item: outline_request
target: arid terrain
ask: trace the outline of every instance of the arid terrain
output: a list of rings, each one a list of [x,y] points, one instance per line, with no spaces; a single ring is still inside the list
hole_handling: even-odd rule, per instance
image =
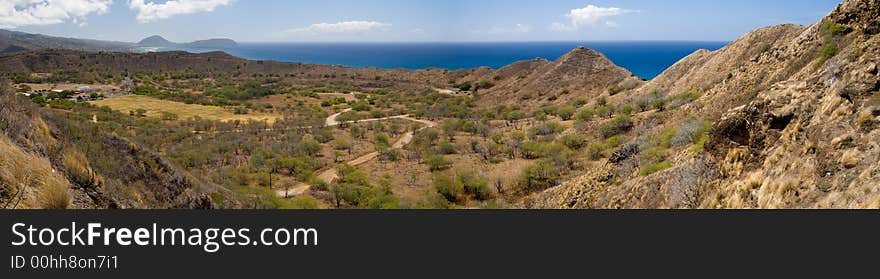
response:
[[[501,68],[397,70],[246,60],[220,52],[197,54],[182,52],[132,53],[110,48],[75,50],[43,37],[41,43],[0,55],[0,203],[6,208],[371,208],[375,209],[536,208],[880,208],[880,0],[848,0],[812,26],[778,25],[752,31],[717,51],[700,50],[683,59],[652,80],[641,80],[592,49],[580,47],[552,62],[538,59],[518,62]]]

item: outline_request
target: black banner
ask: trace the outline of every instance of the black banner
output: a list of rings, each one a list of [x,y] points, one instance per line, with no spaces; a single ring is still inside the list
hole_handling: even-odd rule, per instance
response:
[[[129,278],[235,277],[251,278],[255,275],[374,278],[379,276],[413,278],[445,276],[454,278],[484,276],[499,278],[503,276],[550,278],[554,276],[573,275],[583,278],[600,270],[623,276],[640,273],[673,275],[707,269],[728,272],[743,272],[758,267],[804,272],[834,264],[865,268],[877,265],[880,250],[880,214],[876,211],[0,211],[4,262],[1,278]],[[170,243],[173,234],[179,240],[181,230],[197,244]],[[97,234],[88,245],[89,223]],[[162,229],[167,229],[165,244],[160,246]],[[227,238],[233,245],[222,244],[224,233]]]

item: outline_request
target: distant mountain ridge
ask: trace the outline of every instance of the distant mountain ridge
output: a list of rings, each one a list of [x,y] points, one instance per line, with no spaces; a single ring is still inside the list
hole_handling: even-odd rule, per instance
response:
[[[107,41],[83,39],[59,37],[48,36],[39,34],[32,34],[23,32],[6,30],[0,29],[0,54],[4,54],[30,50],[47,49],[53,48],[60,49],[67,49],[93,51],[125,51],[132,48],[134,44],[125,42]]]
[[[234,40],[223,38],[218,38],[203,40],[199,40],[187,43],[176,43],[168,40],[163,37],[158,35],[154,35],[146,38],[137,43],[138,46],[147,47],[169,47],[178,46],[201,47],[223,47],[234,46],[238,44]]]
[[[226,47],[238,45],[232,39],[218,38],[201,40],[185,43],[177,43],[169,41],[162,37],[157,35],[146,38],[137,43],[83,39],[49,36],[45,35],[6,30],[0,29],[0,55],[33,50],[50,49],[64,49],[88,51],[116,51],[127,52],[139,47]]]

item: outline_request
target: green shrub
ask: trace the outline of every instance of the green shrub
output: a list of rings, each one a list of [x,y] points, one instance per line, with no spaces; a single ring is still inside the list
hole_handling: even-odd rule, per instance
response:
[[[561,123],[556,121],[550,121],[534,126],[529,129],[529,134],[532,136],[547,136],[554,135],[561,132],[565,130],[565,126]]]
[[[629,115],[623,114],[619,115],[601,127],[600,131],[604,138],[609,138],[626,132],[630,130],[633,126],[632,122]]]
[[[669,162],[663,161],[665,162],[662,162],[651,164],[646,165],[641,168],[640,173],[641,176],[646,176],[668,169],[672,167],[672,164]]]
[[[433,183],[435,190],[447,200],[453,202],[458,201],[463,198],[464,190],[464,185],[458,180],[454,179],[448,175],[444,174],[436,174],[433,179]]]
[[[837,41],[846,31],[846,26],[841,25],[832,20],[822,24],[819,31],[823,38],[823,43],[819,50],[819,65],[824,64],[829,59],[835,56],[839,52]]]
[[[355,111],[363,112],[372,110],[371,109],[371,105],[368,102],[364,101],[359,101],[352,104],[352,109]]]
[[[652,108],[657,110],[662,111],[665,109],[665,104],[666,104],[665,100],[661,99],[657,99],[652,102]]]
[[[469,82],[465,82],[463,83],[454,85],[454,87],[462,91],[470,91],[472,87],[472,84]]]
[[[571,149],[576,150],[583,148],[586,143],[586,140],[582,137],[580,137],[574,134],[567,134],[562,136],[559,140],[561,143]]]
[[[613,85],[612,85],[607,88],[608,93],[613,96],[622,91],[624,89],[616,84],[615,84]]]
[[[819,65],[823,64],[829,59],[835,56],[838,52],[838,47],[836,43],[830,42],[822,45],[819,50]]]
[[[437,148],[437,152],[440,154],[446,155],[457,154],[458,152],[457,148],[454,143],[446,142],[442,142],[438,144]]]
[[[328,183],[320,179],[314,179],[311,184],[311,190],[320,192],[329,191],[330,188]]]
[[[540,162],[527,166],[523,169],[518,182],[520,188],[526,191],[531,191],[542,190],[557,185],[560,177],[560,169],[553,164],[548,162]]]
[[[441,171],[449,169],[452,167],[452,163],[444,158],[443,156],[439,155],[430,155],[425,161],[429,168],[432,172]]]
[[[563,106],[559,108],[558,108],[556,112],[556,115],[565,121],[571,120],[574,115],[576,111],[574,107],[572,106]]]
[[[174,121],[179,119],[178,115],[170,112],[163,112],[165,111],[161,112],[161,119],[167,121]]]
[[[590,121],[594,117],[595,113],[593,109],[589,108],[583,108],[585,109],[578,110],[578,111],[575,115],[575,119],[579,122],[586,122]]]
[[[489,187],[488,180],[484,177],[477,175],[472,172],[464,172],[458,174],[457,177],[463,187],[464,193],[471,196],[475,199],[480,201],[487,200],[491,198],[491,191]]]
[[[668,101],[668,106],[671,108],[676,108],[696,100],[701,97],[701,94],[697,92],[687,92],[671,96]]]
[[[592,160],[596,160],[600,158],[604,155],[603,153],[607,150],[620,146],[622,143],[620,136],[614,136],[607,139],[603,142],[597,143],[592,143],[587,146],[587,151],[588,157]]]
[[[489,89],[495,86],[496,85],[492,82],[487,80],[481,80],[474,85],[474,87],[476,90],[483,89]]]

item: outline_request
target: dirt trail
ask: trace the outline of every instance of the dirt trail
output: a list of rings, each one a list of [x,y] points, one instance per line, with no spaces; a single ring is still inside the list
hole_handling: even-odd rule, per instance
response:
[[[406,133],[392,145],[393,150],[402,148],[411,142],[415,132],[436,126],[438,124],[432,121],[413,118],[408,115],[396,116],[345,122],[346,123],[357,123],[379,121],[393,119],[403,119],[424,124],[425,126],[415,131],[411,131]],[[287,190],[283,189],[276,191],[278,196],[286,198],[302,195],[310,190],[311,185],[300,182],[297,185]],[[372,160],[379,156],[379,152],[371,152],[347,162],[347,164],[356,167]],[[328,183],[332,183],[338,176],[335,168],[332,167],[320,172],[316,177]],[[337,116],[351,109],[329,116],[326,122],[327,126],[336,126],[342,124],[335,120]]]

